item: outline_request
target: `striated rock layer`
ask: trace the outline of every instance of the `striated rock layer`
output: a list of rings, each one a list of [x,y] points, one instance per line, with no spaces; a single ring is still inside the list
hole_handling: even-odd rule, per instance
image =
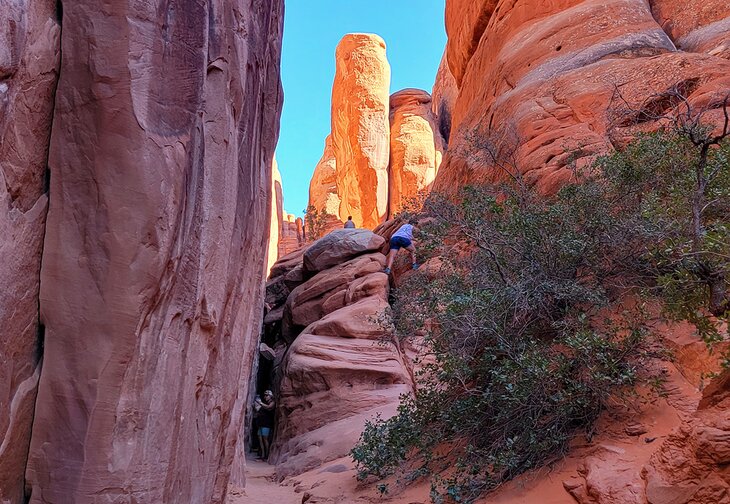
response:
[[[730,16],[728,4],[725,0],[693,0],[682,2],[678,2],[674,0],[649,0],[653,16],[679,49],[688,52],[699,52],[730,59]]]
[[[383,272],[386,257],[378,251],[385,243],[384,239],[367,229],[340,229],[332,232],[303,251],[283,258],[272,270],[272,278],[267,284],[267,301],[272,309],[266,316],[267,328],[276,328],[281,321],[279,340],[290,345],[284,357],[276,362],[279,397],[276,434],[271,460],[277,464],[276,471],[279,478],[302,473],[330,461],[346,456],[358,439],[367,420],[379,414],[387,418],[395,413],[401,394],[412,391],[412,378],[390,328],[381,321],[388,308],[389,279]]]
[[[36,0],[30,1],[3,2],[0,12],[0,129],[0,236],[0,284],[2,288],[0,295],[0,440],[0,503],[21,503],[24,497],[24,476],[40,367],[42,347],[42,331],[38,322],[38,298],[41,256],[47,207],[46,184],[48,150],[60,53],[60,30],[55,1]]]
[[[250,372],[260,326],[259,304],[266,261],[270,173],[282,100],[279,75],[283,5],[281,1],[215,0],[211,2],[106,4],[82,0],[64,3],[62,43],[63,59],[57,93],[50,154],[51,198],[41,275],[41,318],[46,327],[44,361],[40,381],[27,474],[30,503],[223,502],[231,467],[240,467],[242,460],[233,460],[245,410]]]
[[[347,34],[339,43],[336,52],[336,69],[332,92],[332,143],[337,165],[336,176],[337,192],[341,199],[339,215],[343,221],[351,214],[358,227],[373,228],[386,219],[388,200],[388,165],[390,141],[389,102],[390,68],[386,56],[386,45],[381,37],[370,34]]]
[[[721,96],[730,90],[730,62],[721,58],[727,34],[725,27],[730,11],[726,2],[691,2],[689,6],[658,0],[652,2],[653,10],[644,0],[563,0],[555,2],[451,0],[447,1],[448,63],[460,89],[453,110],[450,148],[435,185],[437,189],[451,191],[468,183],[490,181],[503,177],[489,158],[487,145],[502,144],[502,156],[530,182],[549,193],[571,177],[571,161],[581,165],[613,148],[610,130],[616,125],[611,109],[625,107],[624,101],[638,108],[650,96],[678,84],[693,104],[714,109],[706,115],[709,121],[720,115]],[[674,41],[686,37],[698,42],[682,42],[681,47],[697,53],[678,51]]]
[[[425,195],[430,189],[440,166],[444,150],[444,142],[439,131],[437,120],[431,110],[431,97],[427,92],[417,89],[405,89],[391,95],[390,100],[391,141],[389,173],[389,212],[391,216],[397,214],[415,198]]]

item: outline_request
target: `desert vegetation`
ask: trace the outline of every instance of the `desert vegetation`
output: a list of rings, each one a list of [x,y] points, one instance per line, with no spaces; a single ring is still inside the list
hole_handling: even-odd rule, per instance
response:
[[[730,258],[730,150],[727,97],[696,111],[676,88],[622,114],[634,126],[651,121],[659,126],[658,131],[640,134],[621,148],[583,168],[574,167],[573,182],[549,197],[540,194],[523,180],[504,138],[495,139],[491,132],[477,132],[474,137],[506,182],[489,187],[466,187],[455,197],[432,194],[421,209],[420,249],[440,263],[438,274],[415,273],[398,290],[393,301],[392,322],[401,338],[422,337],[428,352],[418,364],[418,387],[414,396],[403,396],[397,416],[370,421],[352,453],[362,480],[381,479],[394,473],[405,480],[430,477],[433,502],[469,502],[519,474],[561,455],[577,432],[588,432],[607,403],[628,398],[638,383],[656,383],[642,363],[659,351],[645,322],[645,304],[662,305],[665,318],[692,322],[709,347],[728,337]],[[720,124],[705,121],[708,111],[721,112]]]

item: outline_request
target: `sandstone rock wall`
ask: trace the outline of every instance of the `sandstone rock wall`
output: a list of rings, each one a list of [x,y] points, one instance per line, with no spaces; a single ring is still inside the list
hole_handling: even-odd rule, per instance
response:
[[[285,218],[283,206],[283,191],[281,174],[278,168],[278,164],[275,157],[272,162],[272,181],[270,193],[270,203],[269,220],[270,220],[266,275],[268,276],[272,266],[278,260],[281,241],[281,237]]]
[[[305,240],[303,224],[303,220],[291,214],[287,214],[284,212],[284,217],[282,220],[281,235],[280,242],[278,246],[278,256],[283,257],[299,249],[305,244]]]
[[[437,118],[439,126],[439,131],[446,144],[448,144],[451,130],[452,112],[454,105],[458,95],[458,87],[449,67],[447,53],[445,51],[438,69],[435,82],[432,91],[432,112]]]
[[[450,116],[455,89],[454,81],[447,69],[439,74],[443,76],[438,86],[439,106],[432,106],[432,98],[425,90],[405,89],[388,96],[390,71],[385,52],[385,43],[379,36],[364,34],[348,34],[341,40],[336,52],[336,72],[332,94],[332,134],[326,138],[323,155],[314,171],[309,188],[309,205],[322,215],[320,227],[324,233],[340,227],[351,215],[357,227],[374,228],[390,216],[402,210],[403,202],[429,190],[440,165],[446,145],[441,132],[450,130]],[[436,107],[444,114],[441,119],[431,107]]]
[[[270,173],[281,105],[279,63],[283,8],[282,1],[142,2],[108,4],[85,0],[63,3],[62,62],[56,100],[50,156],[51,196],[41,275],[40,304],[42,322],[46,326],[44,355],[27,474],[31,503],[222,502],[234,458],[247,398],[249,375],[260,328],[259,302],[266,261]]]
[[[685,2],[678,2],[670,0],[650,0],[650,6],[655,19],[674,42],[678,49],[689,52],[699,52],[730,59],[730,19],[727,2],[723,0],[692,0]]]
[[[723,2],[693,3],[686,9],[675,2],[654,1],[652,10],[644,0],[564,0],[556,2],[451,0],[447,3],[448,63],[459,86],[459,94],[454,106],[449,150],[435,185],[436,189],[450,191],[469,183],[491,181],[503,177],[485,153],[484,142],[506,144],[519,172],[545,192],[550,192],[570,178],[572,159],[580,166],[597,154],[606,152],[613,148],[609,130],[613,124],[609,109],[619,105],[616,100],[618,89],[623,99],[639,108],[646,98],[679,83],[693,102],[715,109],[707,117],[719,116],[717,97],[730,89],[730,64],[723,57],[729,7]],[[684,35],[703,40],[693,45],[686,42],[683,47],[701,49],[698,53],[678,51],[674,40],[680,41]],[[660,18],[670,36],[654,17]]]
[[[325,141],[325,146],[323,154],[314,171],[310,181],[309,192],[309,206],[321,213],[324,213],[325,229],[327,231],[342,227],[343,223],[342,221],[347,219],[348,215],[341,217],[340,213],[341,199],[337,187],[337,162],[332,142],[332,136],[328,135]]]
[[[332,143],[337,165],[336,176],[337,192],[341,199],[339,215],[344,220],[350,214],[358,227],[373,228],[387,218],[388,204],[388,163],[390,143],[389,103],[390,67],[386,57],[386,45],[381,37],[370,34],[347,34],[340,42],[336,51],[336,69],[332,92]]]
[[[277,349],[284,340],[289,348],[277,364],[278,403],[277,428],[271,461],[277,463],[277,476],[283,477],[304,472],[346,455],[356,442],[366,421],[379,413],[386,417],[395,414],[400,394],[412,390],[412,380],[400,350],[387,327],[379,323],[388,307],[389,281],[383,272],[386,257],[378,251],[386,241],[368,230],[340,230],[332,232],[303,251],[284,258],[272,269],[272,277],[267,284],[267,301],[271,308],[264,322],[276,332],[275,341],[269,341]]]
[[[0,184],[0,256],[3,260],[0,264],[0,370],[0,503],[22,503],[24,492],[24,474],[28,449],[42,353],[42,332],[38,319],[38,298],[41,256],[47,207],[46,184],[48,150],[60,53],[60,28],[55,1],[36,0],[32,1],[4,2],[0,8],[0,176],[3,180]]]
[[[431,110],[431,97],[427,92],[416,89],[405,89],[391,95],[390,102],[391,142],[389,172],[389,216],[395,215],[415,199],[428,193],[439,169],[445,148],[439,129],[438,121]]]

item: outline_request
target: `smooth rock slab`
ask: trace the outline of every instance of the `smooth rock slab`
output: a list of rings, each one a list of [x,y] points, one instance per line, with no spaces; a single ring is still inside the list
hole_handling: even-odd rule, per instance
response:
[[[384,242],[383,238],[366,229],[339,229],[333,231],[310,246],[303,255],[304,270],[311,274],[319,272],[365,253],[379,250]]]

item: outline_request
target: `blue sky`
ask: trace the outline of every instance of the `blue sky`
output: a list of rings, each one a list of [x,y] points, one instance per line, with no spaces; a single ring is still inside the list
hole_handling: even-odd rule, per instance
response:
[[[323,152],[325,136],[330,133],[330,115],[331,89],[334,76],[334,52],[337,44],[345,33],[358,32],[376,33],[385,39],[392,73],[391,93],[409,87],[431,90],[446,41],[444,26],[444,0],[286,0],[286,6],[282,61],[282,76],[285,95],[281,126],[281,132],[276,154],[283,181],[284,205],[289,213],[301,215],[307,204],[309,183],[313,171]]]

